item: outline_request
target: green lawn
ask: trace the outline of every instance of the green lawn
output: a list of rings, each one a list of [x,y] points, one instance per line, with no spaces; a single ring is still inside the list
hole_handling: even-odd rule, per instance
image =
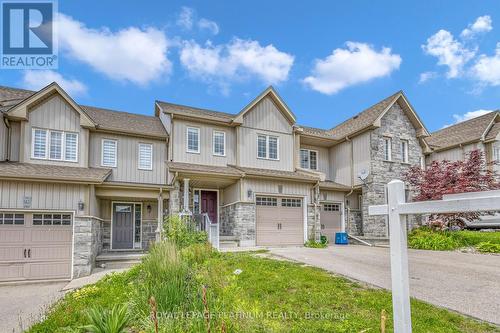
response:
[[[500,253],[500,232],[485,232],[464,230],[460,231],[434,231],[426,227],[422,227],[412,231],[408,236],[408,246],[415,249],[434,250],[453,250],[468,247],[473,247],[482,252]]]
[[[154,294],[158,302],[158,308],[167,312],[160,315],[160,332],[206,332],[206,323],[201,316],[172,319],[171,314],[188,311],[203,312],[204,308],[201,298],[202,286],[206,286],[208,310],[212,317],[210,324],[213,332],[221,332],[222,325],[229,332],[380,332],[380,314],[383,308],[387,311],[387,333],[392,331],[392,310],[390,293],[382,290],[369,289],[340,277],[333,276],[325,271],[288,262],[262,258],[260,253],[244,253],[222,254],[201,252],[207,248],[198,246],[194,250],[186,249],[173,253],[164,254],[159,262],[148,261],[123,274],[116,274],[82,290],[68,294],[52,308],[45,321],[32,327],[31,332],[78,332],[77,328],[86,322],[85,311],[96,304],[108,308],[117,303],[127,303],[132,314],[131,326],[134,332],[155,332],[148,316],[148,307],[145,303],[149,294]],[[499,329],[416,300],[412,300],[413,332],[500,332]],[[161,255],[164,250],[160,247],[152,256]],[[172,278],[174,283],[169,283],[171,276],[184,277],[180,279]],[[240,274],[233,273],[238,269],[242,270]],[[182,269],[171,268],[177,265]]]

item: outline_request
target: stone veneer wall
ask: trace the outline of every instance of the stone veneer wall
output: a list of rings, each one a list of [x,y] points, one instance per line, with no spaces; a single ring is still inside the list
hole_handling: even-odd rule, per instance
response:
[[[347,222],[346,229],[347,233],[356,236],[361,236],[363,233],[363,224],[362,211],[358,209],[350,209],[346,212],[347,216]]]
[[[158,226],[158,224],[157,220],[143,220],[142,223],[142,249],[147,250],[148,250],[151,243],[155,242],[156,238],[156,230]]]
[[[315,240],[315,234],[316,228],[315,224],[316,220],[315,221],[316,211],[314,205],[310,204],[307,208],[307,230],[308,240]]]
[[[239,241],[241,247],[250,246],[255,246],[256,242],[256,208],[254,203],[239,202],[226,206],[220,208],[220,236],[232,236]]]
[[[78,278],[84,276],[90,275],[95,264],[95,258],[102,249],[102,244],[101,239],[102,235],[101,220],[97,218],[89,216],[75,216],[74,221],[74,250],[73,254],[74,258],[73,263],[73,278]]]
[[[365,237],[388,237],[388,229],[385,216],[368,216],[368,206],[380,204],[384,204],[386,200],[386,184],[393,179],[402,179],[404,173],[412,165],[420,165],[420,159],[422,155],[422,150],[417,138],[415,129],[410,121],[399,105],[396,102],[381,120],[381,126],[371,132],[371,162],[370,175],[367,180],[367,184],[362,187],[362,194],[363,201],[362,205],[363,225],[362,231]],[[384,161],[384,143],[383,138],[389,135],[392,139],[392,161]],[[403,139],[408,141],[408,149],[409,163],[403,163],[401,159],[401,152],[400,141]]]

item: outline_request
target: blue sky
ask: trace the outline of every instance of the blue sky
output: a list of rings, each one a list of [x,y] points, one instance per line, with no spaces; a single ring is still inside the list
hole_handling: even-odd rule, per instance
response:
[[[59,1],[59,67],[57,71],[37,71],[1,70],[0,84],[20,87],[37,88],[57,78],[79,103],[144,114],[152,114],[154,99],[236,113],[271,83],[298,117],[300,124],[328,129],[400,89],[404,91],[430,131],[483,112],[500,108],[500,25],[500,2],[438,1],[383,1],[199,1],[87,1]]]

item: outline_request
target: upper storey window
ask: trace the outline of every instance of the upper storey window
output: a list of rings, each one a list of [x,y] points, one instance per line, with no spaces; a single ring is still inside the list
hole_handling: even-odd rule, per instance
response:
[[[300,159],[301,164],[301,168],[315,170],[317,170],[317,151],[306,149],[301,149],[300,151],[300,155],[301,161]]]
[[[214,131],[213,134],[213,154],[219,156],[225,156],[225,133],[220,131]]]
[[[102,152],[101,165],[107,167],[116,167],[117,165],[117,141],[115,140],[107,139],[103,139],[102,142]]]
[[[384,160],[389,161],[393,160],[392,159],[392,139],[389,137],[385,137],[383,138],[384,150]]]
[[[258,135],[257,140],[257,154],[258,158],[275,160],[279,160],[279,141],[278,137],[266,135]]]
[[[200,153],[200,130],[199,128],[191,127],[187,127],[186,137],[187,143],[187,152],[192,153]]]
[[[152,170],[152,161],[153,149],[153,145],[151,144],[140,143],[138,147],[139,153],[138,160],[139,158],[139,169],[144,170]]]
[[[45,159],[58,161],[77,162],[78,160],[78,133],[67,132],[34,128],[32,134],[32,159]]]
[[[408,149],[408,140],[401,140],[401,158],[402,162],[407,163],[409,162]]]

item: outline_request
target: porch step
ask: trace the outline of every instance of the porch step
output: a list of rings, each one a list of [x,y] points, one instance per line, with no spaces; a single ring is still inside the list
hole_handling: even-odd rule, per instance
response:
[[[116,251],[111,252],[106,252],[102,253],[97,256],[95,261],[96,267],[100,268],[113,269],[117,269],[128,268],[136,264],[140,263],[142,258],[146,254],[142,251],[126,251],[122,252]]]
[[[357,238],[361,240],[371,244],[372,246],[383,247],[388,247],[389,245],[389,239],[384,237],[374,237],[358,236],[354,236]],[[367,245],[353,238],[349,237],[349,242],[352,244],[360,245],[364,245],[366,246]]]
[[[239,241],[235,238],[232,236],[220,236],[219,241],[219,248],[235,248],[239,247]]]

